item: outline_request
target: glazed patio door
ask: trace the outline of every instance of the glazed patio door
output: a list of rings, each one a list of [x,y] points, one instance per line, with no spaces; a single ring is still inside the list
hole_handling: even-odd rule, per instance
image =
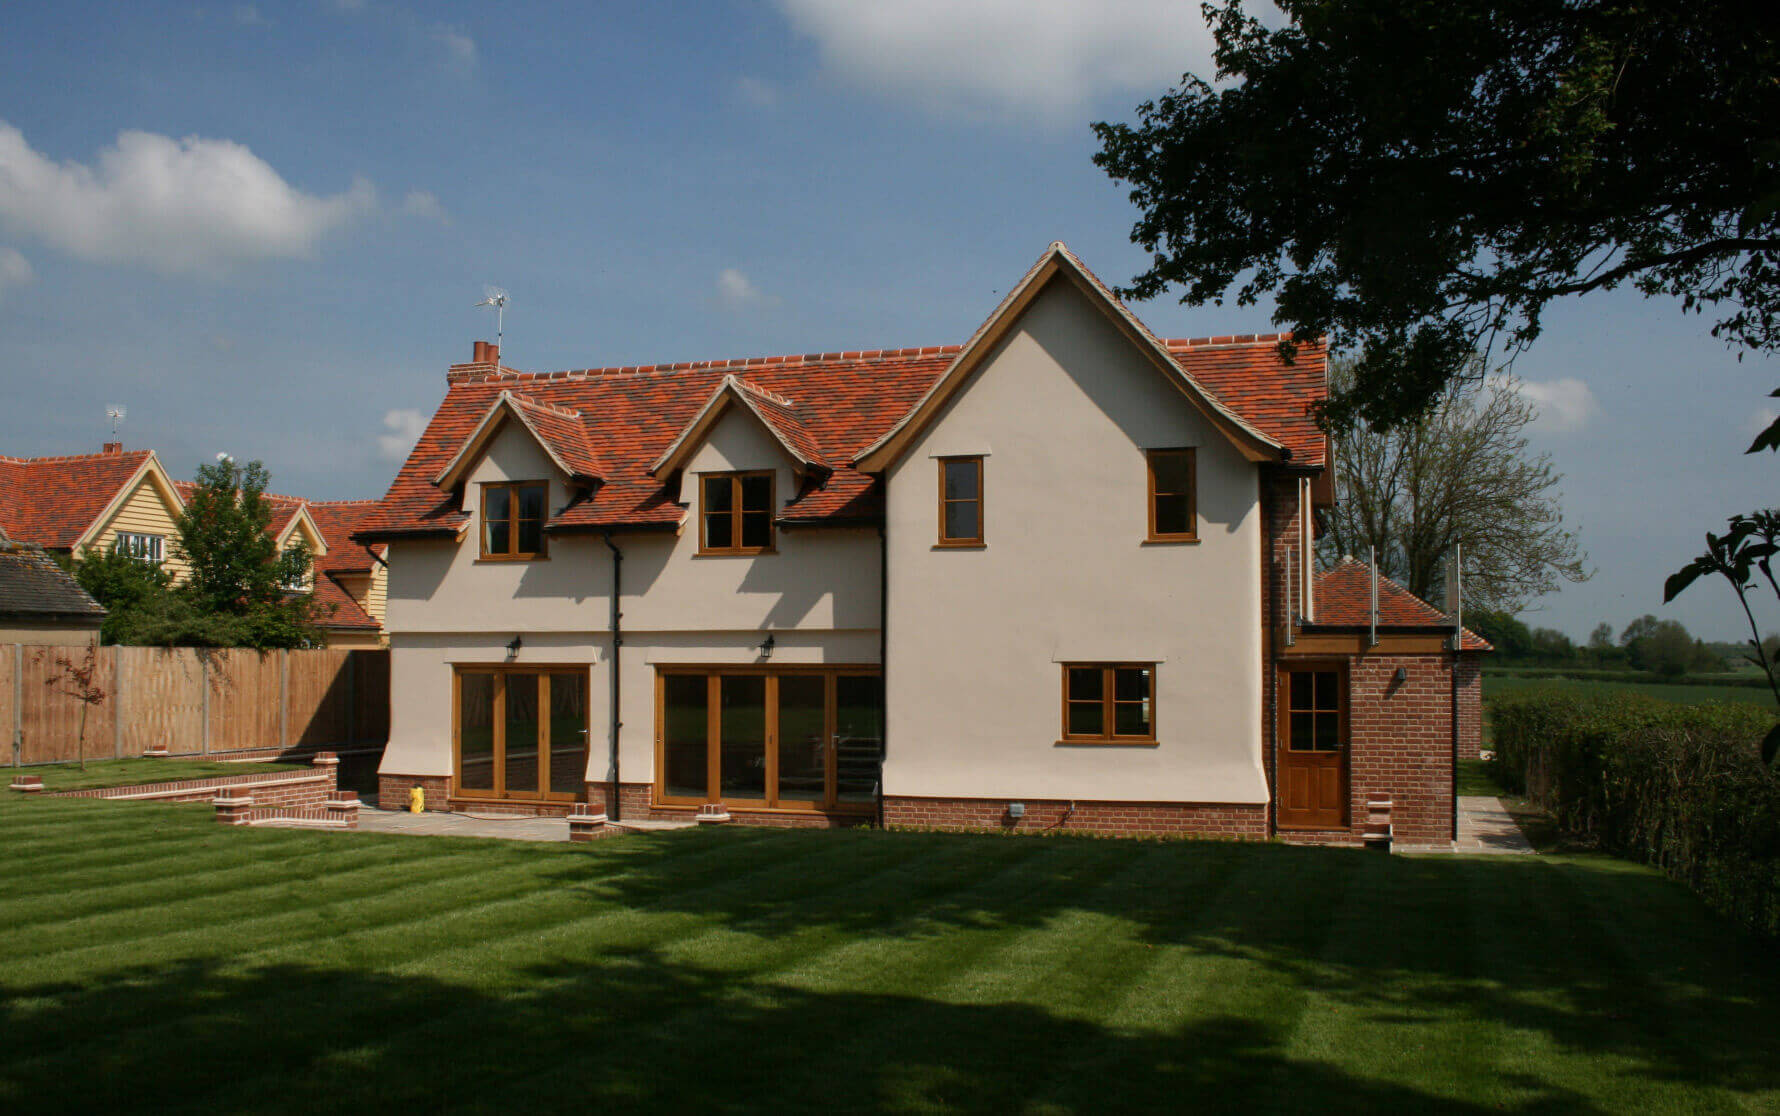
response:
[[[718,801],[741,808],[801,810],[866,809],[873,803],[882,751],[882,680],[877,673],[823,669],[672,669],[658,675],[658,801],[674,805],[698,805]]]
[[[455,718],[456,752],[456,795],[467,799],[574,800],[583,794],[588,752],[587,721],[588,678],[585,669],[557,670],[499,668],[462,668],[458,671]]]
[[[1342,829],[1348,825],[1348,779],[1346,678],[1341,668],[1325,665],[1282,669],[1279,690],[1279,827],[1286,829]]]

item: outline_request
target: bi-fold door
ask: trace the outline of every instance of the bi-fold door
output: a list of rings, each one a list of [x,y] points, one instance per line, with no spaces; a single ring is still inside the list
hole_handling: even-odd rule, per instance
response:
[[[456,796],[469,799],[576,800],[583,795],[588,756],[588,673],[586,667],[558,668],[459,667],[456,673],[455,712]]]
[[[876,670],[824,668],[671,668],[658,672],[656,798],[666,805],[693,805],[720,802],[741,808],[823,811],[869,810],[881,767],[883,682]]]

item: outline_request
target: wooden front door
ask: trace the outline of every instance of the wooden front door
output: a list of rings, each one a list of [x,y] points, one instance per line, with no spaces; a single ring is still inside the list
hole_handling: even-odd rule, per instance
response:
[[[1341,666],[1325,665],[1282,668],[1279,692],[1278,823],[1282,829],[1342,829],[1348,826],[1348,765],[1347,678]]]

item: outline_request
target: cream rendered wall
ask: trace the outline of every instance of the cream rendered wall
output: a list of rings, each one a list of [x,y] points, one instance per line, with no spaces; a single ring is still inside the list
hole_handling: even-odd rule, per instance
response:
[[[174,543],[177,537],[176,520],[179,510],[156,485],[150,472],[145,470],[137,475],[127,496],[114,514],[100,525],[88,548],[104,551],[111,548],[119,531],[163,536],[163,565],[173,576],[176,582],[184,581],[189,574],[189,565],[174,554]]]
[[[770,630],[776,639],[772,663],[866,664],[878,661],[879,540],[875,529],[827,528],[777,532],[775,553],[741,557],[698,556],[697,476],[701,473],[773,468],[776,500],[781,507],[797,493],[791,459],[750,412],[734,407],[716,424],[684,470],[688,517],[680,532],[624,533],[614,539],[624,554],[620,777],[627,783],[653,781],[655,740],[655,665],[760,663],[759,645]],[[451,774],[451,664],[506,662],[505,645],[516,633],[524,638],[515,662],[590,663],[590,779],[609,779],[610,553],[599,536],[552,537],[547,562],[477,563],[477,522],[460,542],[425,540],[390,543],[386,625],[392,653],[391,732],[382,771],[410,775]],[[510,424],[494,438],[466,487],[466,510],[479,514],[478,484],[487,480],[552,478],[551,510],[568,497],[548,461],[524,429]]]
[[[1069,282],[1057,281],[1035,299],[1016,326],[889,475],[889,602],[885,792],[890,795],[1235,803],[1267,801],[1262,764],[1259,481],[1257,472]],[[1156,661],[1158,746],[1061,745],[1061,666],[1064,661]],[[1147,544],[1145,448],[1196,446],[1199,544]],[[937,456],[984,453],[984,550],[937,550]]]

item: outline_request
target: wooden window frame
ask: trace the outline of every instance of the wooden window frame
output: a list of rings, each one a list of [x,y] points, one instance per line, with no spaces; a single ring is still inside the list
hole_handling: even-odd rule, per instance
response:
[[[1337,708],[1340,746],[1337,750],[1345,756],[1351,754],[1350,693],[1350,676],[1347,661],[1307,658],[1282,661],[1278,670],[1276,704],[1278,719],[1277,730],[1280,751],[1301,754],[1330,754],[1326,751],[1311,749],[1295,749],[1291,748],[1290,715],[1295,712],[1325,714],[1332,711],[1317,709],[1300,710],[1291,704],[1290,679],[1294,673],[1332,673],[1336,675],[1338,699]]]
[[[480,509],[477,526],[478,535],[479,561],[488,562],[529,561],[548,560],[548,540],[542,526],[549,520],[549,482],[542,480],[487,482],[481,485]],[[519,536],[519,490],[531,487],[540,487],[545,491],[539,523],[539,550],[535,552],[517,551]],[[510,550],[498,553],[488,551],[487,511],[489,495],[494,490],[509,490],[512,494],[509,501],[508,536]]]
[[[1157,698],[1159,665],[1152,662],[1069,662],[1061,664],[1061,730],[1058,743],[1071,745],[1154,746],[1159,743]],[[1116,734],[1116,672],[1122,669],[1140,669],[1149,671],[1149,733],[1144,736]],[[1070,671],[1080,669],[1098,669],[1103,671],[1101,705],[1103,733],[1094,735],[1071,733],[1069,729],[1070,696],[1069,687]]]
[[[985,481],[984,455],[956,455],[937,458],[938,466],[937,508],[938,514],[936,546],[943,548],[973,549],[985,547],[985,515],[986,511],[984,495]],[[949,500],[946,495],[946,470],[948,465],[960,462],[973,462],[976,467],[977,485],[974,497]],[[974,503],[977,508],[976,524],[978,533],[972,537],[949,537],[946,532],[946,510],[950,503]]]
[[[1197,543],[1199,539],[1197,531],[1197,485],[1196,450],[1192,446],[1147,450],[1145,455],[1147,483],[1147,518],[1148,532],[1146,541],[1172,543]],[[1185,495],[1187,499],[1187,515],[1190,526],[1187,532],[1162,532],[1157,529],[1157,498],[1164,495]],[[1158,492],[1156,465],[1158,457],[1184,456],[1187,470],[1187,491],[1183,493]]]
[[[157,565],[164,561],[165,553],[165,536],[144,532],[118,531],[113,538],[113,549],[134,560]],[[125,548],[124,542],[126,538],[139,540],[152,545],[147,547],[155,553],[139,555],[131,553]]]
[[[453,663],[451,706],[452,763],[450,799],[466,801],[513,802],[576,802],[585,798],[585,771],[578,791],[570,792],[550,792],[550,753],[547,744],[550,733],[549,686],[547,677],[553,675],[578,676],[586,683],[588,704],[587,755],[591,756],[593,736],[591,666],[578,664],[497,664]],[[508,795],[505,785],[505,717],[506,675],[534,674],[539,676],[539,783],[543,790],[534,794]],[[466,674],[490,674],[499,676],[492,698],[491,789],[477,788],[466,793],[462,779],[461,726],[461,679]]]
[[[777,477],[774,469],[697,473],[699,539],[698,556],[747,556],[776,553]],[[767,502],[768,542],[765,546],[751,547],[741,545],[744,508],[742,501],[744,479],[761,476],[768,477],[768,498]],[[726,479],[731,482],[731,507],[727,513],[717,512],[707,514],[726,514],[730,517],[732,546],[727,547],[713,547],[708,544],[708,521],[705,506],[707,481]]]
[[[842,802],[838,799],[838,679],[844,676],[883,678],[880,666],[868,665],[752,666],[677,664],[656,668],[655,711],[655,771],[653,783],[653,806],[674,809],[696,808],[716,799],[667,795],[665,730],[666,720],[666,682],[669,677],[703,677],[707,687],[706,793],[714,786],[721,789],[721,679],[727,676],[765,676],[767,795],[762,799],[722,800],[732,809],[771,813],[871,815],[874,803]],[[824,678],[824,733],[827,741],[824,759],[824,791],[820,802],[781,794],[778,786],[780,730],[778,720],[778,685],[781,678],[791,675],[816,675]]]

